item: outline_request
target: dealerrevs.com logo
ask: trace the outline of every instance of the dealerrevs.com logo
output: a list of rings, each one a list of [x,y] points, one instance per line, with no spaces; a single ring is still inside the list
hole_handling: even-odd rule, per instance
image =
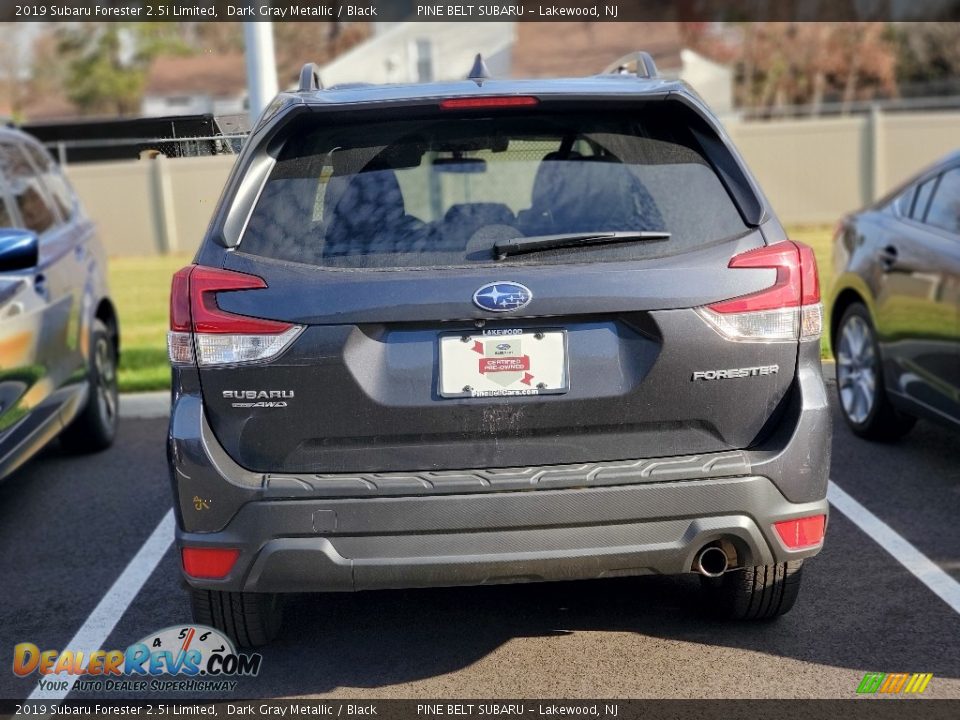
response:
[[[213,628],[199,625],[169,627],[151,634],[122,650],[42,650],[33,643],[20,643],[14,647],[13,672],[20,678],[40,674],[39,686],[41,690],[68,690],[72,681],[74,690],[80,692],[181,691],[185,692],[210,691],[234,691],[239,677],[253,677],[259,673],[263,657],[256,653],[238,653],[231,640]]]

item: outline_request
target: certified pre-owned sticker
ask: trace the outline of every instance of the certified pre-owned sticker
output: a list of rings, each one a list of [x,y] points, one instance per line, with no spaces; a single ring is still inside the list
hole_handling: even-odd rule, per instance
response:
[[[779,370],[779,365],[767,365],[754,367],[696,371],[694,372],[691,379],[692,381],[703,380],[708,381],[715,380],[741,378],[771,375],[777,374]]]

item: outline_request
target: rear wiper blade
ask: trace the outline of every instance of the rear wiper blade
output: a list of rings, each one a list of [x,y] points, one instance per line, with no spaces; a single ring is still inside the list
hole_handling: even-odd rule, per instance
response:
[[[653,240],[665,240],[671,238],[671,233],[664,231],[612,231],[610,232],[596,232],[572,233],[526,237],[520,237],[497,241],[493,248],[496,259],[501,260],[509,256],[546,250],[601,244]]]

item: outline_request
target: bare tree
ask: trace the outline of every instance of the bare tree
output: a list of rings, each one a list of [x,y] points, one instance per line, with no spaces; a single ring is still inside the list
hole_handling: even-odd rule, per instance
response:
[[[22,102],[25,94],[26,74],[25,48],[22,47],[21,38],[22,30],[13,23],[0,23],[0,91],[3,99],[0,103],[0,107],[5,108],[13,118],[18,119],[22,112]]]
[[[897,65],[897,76],[906,93],[929,95],[960,93],[960,23],[897,23],[893,29],[894,39],[898,50]]]
[[[744,107],[780,113],[788,106],[809,106],[812,114],[817,114],[825,101],[842,101],[847,108],[857,100],[896,95],[896,49],[883,23],[747,23],[743,25],[742,42],[734,49],[732,61],[739,66],[737,96]]]

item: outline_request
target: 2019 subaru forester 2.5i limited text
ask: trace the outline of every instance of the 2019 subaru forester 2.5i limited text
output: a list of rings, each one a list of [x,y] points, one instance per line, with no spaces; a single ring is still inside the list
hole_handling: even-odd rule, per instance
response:
[[[278,630],[282,594],[700,572],[707,607],[729,618],[770,618],[788,611],[798,595],[803,560],[820,551],[825,527],[831,420],[820,368],[821,305],[811,249],[790,241],[718,123],[687,86],[653,77],[613,75],[571,80],[506,81],[484,80],[402,86],[304,87],[278,97],[262,117],[239,157],[195,262],[172,280],[170,347],[174,385],[168,449],[178,522],[177,540],[196,621],[220,628],[244,646],[267,643]]]

